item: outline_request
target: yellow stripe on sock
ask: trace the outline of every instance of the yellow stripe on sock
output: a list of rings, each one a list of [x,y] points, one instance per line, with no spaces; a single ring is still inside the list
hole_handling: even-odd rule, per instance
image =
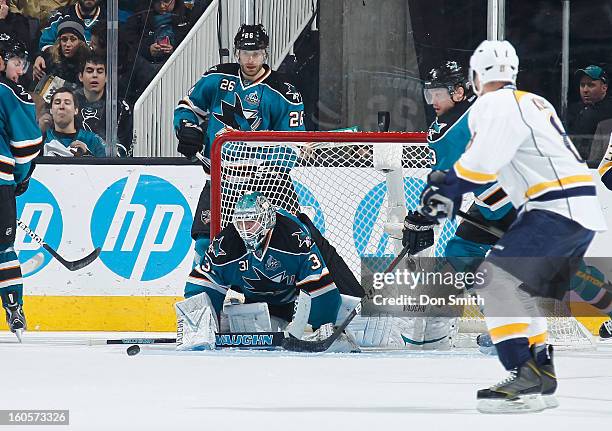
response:
[[[539,345],[547,343],[546,342],[548,337],[548,333],[546,331],[544,332],[528,338],[530,347],[531,346],[535,344],[535,345]]]
[[[529,325],[528,323],[515,323],[511,324],[505,325],[490,329],[489,333],[493,342],[495,343],[509,337],[512,338],[525,337],[526,332]]]

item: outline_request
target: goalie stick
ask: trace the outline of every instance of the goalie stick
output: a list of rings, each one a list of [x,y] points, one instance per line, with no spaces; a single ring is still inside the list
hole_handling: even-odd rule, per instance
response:
[[[282,341],[281,347],[287,350],[297,352],[309,352],[314,353],[323,352],[330,348],[332,345],[340,336],[353,319],[359,314],[364,303],[369,299],[370,299],[368,294],[361,299],[359,304],[354,308],[340,325],[336,327],[331,335],[324,340],[314,341],[303,340],[291,337],[285,338]],[[384,272],[387,273],[392,271],[397,265],[407,254],[409,249],[409,245],[406,245],[401,251],[399,255],[394,259]]]
[[[89,254],[81,259],[74,261],[68,261],[61,256],[39,236],[27,226],[24,222],[19,219],[16,219],[17,225],[25,231],[29,235],[32,240],[36,242],[47,251],[66,268],[71,271],[79,270],[93,262],[99,255],[101,251],[100,247],[98,247]]]
[[[216,348],[237,348],[241,347],[256,348],[264,348],[281,347],[285,336],[283,332],[234,332],[232,333],[215,333],[216,343]],[[135,345],[140,344],[144,345],[157,344],[172,344],[176,343],[176,338],[148,338],[128,338],[101,340],[90,340],[90,345],[97,345],[101,344],[114,345]]]

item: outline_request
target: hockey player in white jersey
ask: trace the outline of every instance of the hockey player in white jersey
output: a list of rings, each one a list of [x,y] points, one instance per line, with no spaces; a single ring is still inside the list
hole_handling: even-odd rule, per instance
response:
[[[462,195],[485,183],[496,180],[504,189],[519,213],[516,221],[493,248],[479,270],[485,272],[487,280],[478,290],[484,301],[485,321],[503,366],[512,373],[510,377],[489,388],[477,391],[478,409],[483,412],[537,411],[558,405],[552,397],[557,385],[552,359],[552,348],[546,344],[546,319],[539,313],[535,297],[561,298],[567,291],[569,280],[597,231],[606,231],[606,225],[597,196],[592,176],[565,132],[552,105],[541,96],[517,90],[515,86],[519,63],[514,47],[508,41],[483,41],[470,59],[470,79],[478,99],[473,106],[469,118],[471,141],[465,152],[448,173],[433,172],[422,194],[420,212],[437,221],[454,216],[460,205]]]

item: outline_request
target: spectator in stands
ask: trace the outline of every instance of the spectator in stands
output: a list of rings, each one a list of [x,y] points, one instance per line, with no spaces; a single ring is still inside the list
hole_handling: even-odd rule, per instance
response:
[[[53,122],[53,126],[46,129],[43,134],[44,140],[44,155],[74,156],[86,156],[105,157],[106,153],[106,149],[104,141],[99,136],[92,132],[77,128],[76,123],[76,118],[79,111],[78,102],[72,90],[64,87],[57,90],[51,99],[51,115]]]
[[[138,95],[143,91],[187,34],[201,15],[204,9],[202,5],[194,7],[190,9],[186,7],[183,0],[153,0],[151,9],[135,14],[129,18],[123,30],[122,40],[127,44],[129,51],[127,58],[134,61],[133,66],[128,69],[133,70],[129,91],[129,100],[133,102]]]
[[[33,52],[32,40],[30,36],[28,19],[21,14],[10,11],[8,3],[8,0],[0,0],[0,34],[6,34],[17,40],[23,42],[29,52]]]
[[[78,78],[81,66],[89,54],[90,50],[85,42],[84,31],[82,26],[79,22],[70,20],[64,20],[58,27],[58,36],[54,45],[49,49],[43,52],[42,56],[47,67],[42,74],[34,70],[34,78],[40,80],[45,73],[62,79],[66,81],[65,86],[76,88],[79,82]]]
[[[83,30],[84,39],[89,43],[91,39],[91,28],[98,22],[106,22],[106,8],[100,6],[101,0],[78,0],[77,4],[63,7],[58,10],[50,17],[48,25],[42,31],[39,43],[39,49],[41,54],[51,48],[57,39],[59,31],[60,24],[66,20],[78,22],[82,26]],[[34,70],[35,76],[41,76],[47,66],[43,55],[38,55],[35,61]]]
[[[54,11],[67,5],[74,4],[76,0],[10,0],[10,7],[12,12],[19,13],[32,18],[36,18],[43,25],[45,24]]]
[[[123,24],[134,14],[142,11],[148,9],[149,1],[141,0],[118,0],[119,23]]]
[[[77,116],[77,127],[93,132],[106,141],[106,95],[105,91],[106,85],[106,69],[105,58],[92,54],[84,63],[79,78],[84,86],[75,92],[80,111]],[[124,101],[119,101],[118,105],[117,156],[124,157],[132,155],[132,114],[129,105]]]
[[[98,56],[106,56],[107,38],[107,30],[105,22],[97,22],[91,29],[90,49]]]
[[[580,78],[579,87],[581,101],[575,104],[571,105],[568,111],[568,132],[571,136],[574,144],[583,158],[586,159],[589,155],[593,136],[600,121],[610,118],[612,118],[612,99],[608,94],[608,78],[606,72],[600,67],[595,65],[591,65],[583,69],[579,69],[575,74]]]

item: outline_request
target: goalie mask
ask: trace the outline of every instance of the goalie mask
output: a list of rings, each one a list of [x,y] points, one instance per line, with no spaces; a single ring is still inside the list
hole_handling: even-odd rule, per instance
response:
[[[452,98],[458,86],[463,87],[466,94],[471,87],[466,75],[464,68],[456,61],[448,60],[442,66],[434,68],[428,73],[427,78],[424,84],[424,96],[427,104],[433,104],[435,100],[446,100]]]
[[[232,220],[234,226],[243,240],[248,251],[251,252],[255,251],[260,247],[268,232],[276,225],[276,211],[265,196],[259,192],[248,192],[241,197],[236,204]]]
[[[476,49],[470,59],[470,65],[469,78],[475,93],[480,96],[482,93],[484,85],[490,82],[506,82],[514,85],[518,74],[519,60],[514,47],[507,41],[492,41],[484,40]]]

